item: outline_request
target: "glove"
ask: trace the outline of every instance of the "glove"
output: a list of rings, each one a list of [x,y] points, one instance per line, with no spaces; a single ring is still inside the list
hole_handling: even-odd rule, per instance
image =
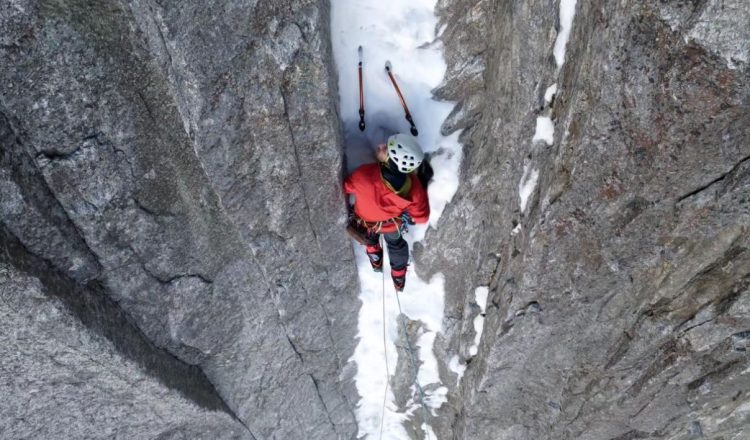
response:
[[[400,217],[403,222],[404,223],[410,225],[415,225],[415,222],[407,211],[403,211]]]
[[[404,234],[408,233],[409,229],[408,230],[408,225],[414,225],[415,223],[411,217],[408,213],[408,212],[405,211],[401,213],[400,218],[402,222],[399,228],[399,231],[400,235],[404,235]]]

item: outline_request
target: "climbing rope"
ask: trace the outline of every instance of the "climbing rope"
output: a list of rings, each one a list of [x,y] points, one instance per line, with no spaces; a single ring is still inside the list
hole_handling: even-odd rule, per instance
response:
[[[423,414],[423,422],[427,428],[428,417],[428,413],[426,408],[424,391],[418,381],[418,371],[416,365],[415,351],[409,339],[405,322],[406,318],[402,311],[398,291],[396,291],[396,295],[399,311],[401,325],[407,344],[407,350],[409,354],[409,362],[412,368],[412,373],[414,377],[414,383],[418,391],[420,399],[420,404]],[[426,428],[425,433],[428,439],[431,439],[429,432]]]
[[[425,403],[425,396],[424,391],[418,381],[418,372],[415,351],[409,339],[407,329],[405,322],[406,318],[402,310],[398,291],[396,291],[396,295],[401,325],[404,336],[407,343],[407,350],[409,354],[409,361],[414,379],[414,384],[418,390],[423,417],[423,423],[427,428],[428,414]],[[383,342],[386,370],[386,382],[381,413],[379,438],[382,440],[384,419],[390,376],[387,352],[386,321],[385,292],[385,272],[382,270],[382,310],[383,332]],[[429,431],[425,428],[425,433],[428,440],[432,440]],[[383,245],[383,238],[381,234],[379,241],[382,248]]]
[[[386,371],[386,383],[384,392],[380,423],[380,440],[382,440],[385,410],[390,377],[387,350],[386,323],[385,289],[385,272],[381,270],[382,278],[382,310],[383,332],[383,344],[385,361]],[[382,235],[379,239],[382,248]]]

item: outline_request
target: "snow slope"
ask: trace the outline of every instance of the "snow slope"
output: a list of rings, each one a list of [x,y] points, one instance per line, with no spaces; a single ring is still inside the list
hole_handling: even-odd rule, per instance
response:
[[[362,164],[374,161],[373,149],[395,131],[409,133],[409,126],[397,96],[384,69],[385,62],[390,59],[397,80],[419,131],[418,140],[426,152],[433,153],[431,160],[435,175],[428,191],[432,213],[429,224],[433,226],[457,189],[461,150],[457,140],[459,133],[446,137],[440,135],[440,126],[452,109],[453,104],[432,100],[431,90],[441,83],[446,69],[441,43],[437,39],[437,19],[434,14],[435,0],[412,0],[370,1],[332,0],[331,32],[334,56],[339,76],[340,109],[345,132],[348,172]],[[421,410],[415,388],[408,409],[399,412],[389,386],[386,394],[386,413],[381,417],[388,372],[392,375],[398,359],[395,343],[398,337],[398,306],[389,273],[373,274],[363,248],[354,243],[361,284],[358,345],[351,360],[357,363],[356,385],[361,398],[357,411],[360,437],[381,438],[388,439],[409,439],[402,423]],[[443,317],[444,278],[440,273],[427,281],[416,277],[417,265],[412,263],[408,272],[405,292],[400,295],[402,310],[409,319],[422,322],[424,331],[419,335],[416,349],[420,362],[418,378],[421,387],[431,385],[425,399],[429,409],[437,408],[445,402],[445,389],[440,382],[436,360],[432,349],[436,334],[440,331]],[[357,49],[360,44],[364,49],[364,73],[366,129],[363,134],[358,128],[359,99],[357,69]],[[426,226],[411,226],[407,239],[411,245],[424,237]],[[422,429],[434,437],[429,427],[422,424]]]

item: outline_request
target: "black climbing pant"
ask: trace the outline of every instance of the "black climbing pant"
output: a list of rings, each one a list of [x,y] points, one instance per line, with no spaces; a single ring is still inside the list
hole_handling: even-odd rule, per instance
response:
[[[383,235],[387,246],[391,267],[392,269],[397,270],[403,269],[407,266],[409,258],[409,249],[408,244],[403,238],[399,232],[395,232],[391,233],[384,233]],[[371,232],[368,232],[365,238],[366,245],[373,246],[378,245],[380,234]]]

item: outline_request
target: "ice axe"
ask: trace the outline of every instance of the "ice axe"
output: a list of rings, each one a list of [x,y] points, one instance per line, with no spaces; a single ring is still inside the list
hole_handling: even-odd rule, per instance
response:
[[[364,118],[365,114],[364,103],[363,80],[363,76],[362,72],[363,66],[363,47],[360,45],[358,48],[358,55],[359,59],[358,64],[359,91],[359,100],[360,104],[359,111],[360,120],[359,123],[359,127],[360,131],[365,131],[365,122]]]
[[[405,112],[405,118],[409,123],[411,127],[410,129],[412,136],[418,136],[418,131],[407,105],[394,76],[392,72],[392,66],[390,61],[386,61],[385,65],[385,69],[389,77],[400,100],[402,106]]]

